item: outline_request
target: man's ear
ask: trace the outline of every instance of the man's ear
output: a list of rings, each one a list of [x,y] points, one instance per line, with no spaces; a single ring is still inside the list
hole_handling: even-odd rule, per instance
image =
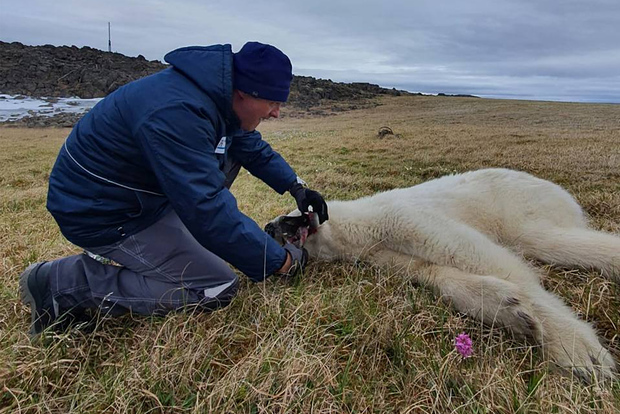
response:
[[[239,116],[239,112],[243,106],[243,102],[245,98],[243,92],[237,89],[233,89],[232,100],[233,111]]]

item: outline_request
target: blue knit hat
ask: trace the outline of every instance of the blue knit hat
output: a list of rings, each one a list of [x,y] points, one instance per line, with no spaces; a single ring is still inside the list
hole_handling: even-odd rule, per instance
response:
[[[256,42],[248,42],[233,56],[234,68],[234,88],[249,94],[257,98],[280,102],[285,102],[288,97],[293,76],[291,63],[288,57],[281,51],[273,46]]]

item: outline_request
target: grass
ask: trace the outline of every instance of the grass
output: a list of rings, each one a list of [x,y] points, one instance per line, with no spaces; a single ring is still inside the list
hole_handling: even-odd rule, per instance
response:
[[[63,239],[45,207],[46,182],[57,152],[69,130],[0,128],[0,413],[202,413],[206,412],[467,413],[611,413],[620,410],[620,383],[601,390],[561,375],[541,359],[538,349],[518,341],[502,330],[487,328],[449,308],[428,291],[393,271],[368,265],[312,263],[305,275],[294,281],[271,280],[257,285],[243,280],[239,295],[228,308],[211,314],[178,313],[162,318],[125,317],[103,321],[92,334],[74,331],[31,341],[27,335],[29,312],[18,300],[17,275],[31,261],[48,260],[80,251]],[[260,125],[264,136],[312,186],[331,199],[349,199],[396,187],[409,186],[450,173],[486,167],[505,167],[527,171],[565,186],[584,207],[596,228],[620,234],[620,106],[432,97],[384,98],[378,107],[318,118],[285,118]],[[616,357],[620,357],[620,288],[592,272],[545,267],[545,286],[563,297],[581,317],[593,322]],[[294,207],[292,198],[271,192],[265,185],[243,172],[233,187],[240,209],[262,224]],[[455,353],[453,339],[464,330],[474,339],[474,357],[464,360]],[[390,126],[401,138],[376,138],[381,126]]]

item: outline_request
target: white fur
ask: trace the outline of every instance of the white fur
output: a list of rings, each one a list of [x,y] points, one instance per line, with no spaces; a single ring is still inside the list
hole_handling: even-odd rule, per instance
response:
[[[620,237],[589,229],[581,208],[567,192],[557,185],[522,172],[503,169],[488,169],[444,177],[408,188],[398,189],[351,201],[333,201],[328,203],[330,219],[318,228],[317,233],[309,237],[305,245],[311,257],[332,260],[338,259],[365,260],[381,264],[394,264],[453,303],[457,310],[467,313],[491,325],[504,325],[518,334],[532,338],[541,345],[544,353],[562,367],[571,369],[583,379],[614,377],[615,363],[609,352],[600,343],[592,327],[577,318],[569,307],[541,286],[538,272],[524,260],[523,256],[554,264],[599,269],[602,274],[618,282],[620,278]]]

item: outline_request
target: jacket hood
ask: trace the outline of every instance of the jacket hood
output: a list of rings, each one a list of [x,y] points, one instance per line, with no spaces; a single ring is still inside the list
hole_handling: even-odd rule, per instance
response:
[[[232,110],[233,76],[233,55],[231,45],[226,44],[222,45],[202,46],[192,46],[180,48],[166,54],[163,59],[200,87],[215,103],[226,119],[237,120]]]

